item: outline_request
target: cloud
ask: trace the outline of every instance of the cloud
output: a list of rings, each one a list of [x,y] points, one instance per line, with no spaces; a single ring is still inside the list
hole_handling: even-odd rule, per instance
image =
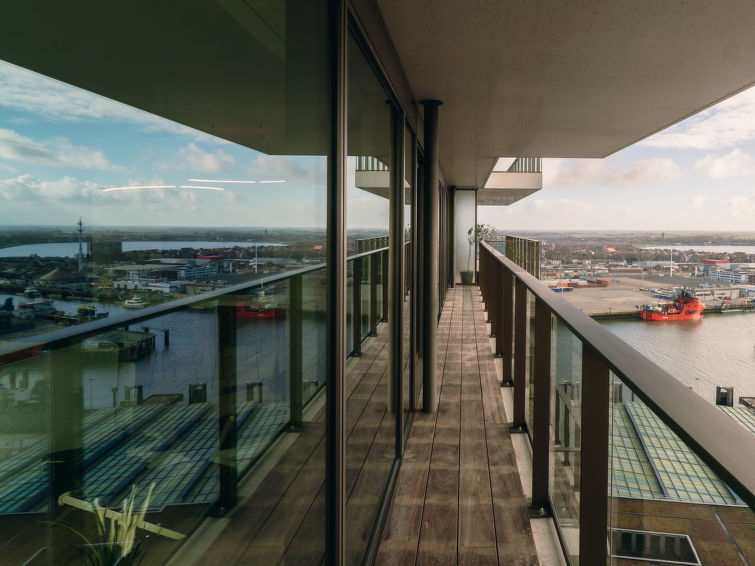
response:
[[[289,182],[326,185],[326,161],[324,157],[302,156],[287,156],[259,155],[251,164],[248,169],[255,179],[264,180],[272,180],[283,179]]]
[[[733,216],[751,218],[755,217],[755,195],[749,195],[747,196],[737,196],[727,199],[726,204],[729,213]]]
[[[100,193],[100,185],[87,181],[81,181],[73,177],[66,176],[61,179],[52,181],[44,181],[25,173],[15,178],[0,180],[0,200],[12,201],[15,205],[24,202],[39,202],[49,205],[69,201],[80,201],[87,204]],[[45,220],[40,217],[40,224]],[[56,211],[49,211],[52,215]]]
[[[234,157],[220,150],[216,150],[213,152],[208,152],[201,149],[193,142],[187,146],[179,150],[176,155],[177,161],[173,163],[166,164],[166,168],[188,169],[205,173],[217,173],[226,169],[235,163]]]
[[[543,187],[565,187],[582,186],[593,183],[600,179],[607,167],[604,159],[543,159]]]
[[[225,144],[230,142],[146,112],[5,62],[0,60],[0,106],[22,112],[27,112],[36,116],[62,122],[77,122],[85,120],[107,122],[118,122],[136,125],[146,132],[163,131],[186,136],[206,143]]]
[[[12,130],[0,129],[0,158],[45,166],[65,166],[86,169],[111,170],[121,170],[123,169],[110,163],[102,151],[82,146],[74,146],[66,137],[57,137],[43,143],[37,142]]]
[[[703,206],[707,200],[708,196],[699,194],[692,197],[691,202],[693,206],[694,207],[699,208]]]
[[[694,169],[697,174],[713,178],[724,178],[750,175],[755,173],[755,165],[751,156],[737,148],[724,156],[717,157],[712,154],[708,154],[703,158],[695,162]]]
[[[572,187],[582,187],[592,185],[631,187],[645,183],[674,181],[682,175],[682,171],[673,160],[666,158],[656,158],[652,159],[641,160],[626,168],[614,168],[610,160],[600,159],[546,159],[543,168],[543,188]]]
[[[632,167],[615,170],[609,173],[601,181],[608,185],[621,186],[625,187],[657,182],[669,182],[678,179],[682,173],[679,167],[672,159],[664,158],[655,158],[638,161]]]
[[[640,145],[657,148],[678,149],[711,149],[734,146],[755,139],[755,89],[748,89],[704,111],[642,141]]]

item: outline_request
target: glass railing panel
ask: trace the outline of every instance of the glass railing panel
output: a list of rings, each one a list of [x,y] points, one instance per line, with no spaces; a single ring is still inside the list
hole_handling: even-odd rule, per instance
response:
[[[618,377],[614,376],[610,409],[611,419],[609,484],[610,540],[613,559],[645,560],[695,564],[735,564],[743,557],[752,556],[752,533],[755,528],[755,514],[728,484],[724,481],[645,403]],[[746,430],[755,433],[751,411],[744,406],[724,405],[717,408]]]
[[[371,260],[369,256],[362,258],[361,262],[363,273],[361,285],[361,306],[360,310],[361,314],[360,331],[361,340],[363,340],[370,334],[370,313],[372,296],[371,293],[371,287],[373,282],[373,278],[376,274],[371,271]]]
[[[321,269],[309,273],[302,276],[302,393],[302,401],[304,405],[310,402],[326,384],[326,314],[327,290],[325,269]]]
[[[553,514],[563,545],[573,564],[577,564],[579,557],[579,511],[580,499],[581,391],[582,343],[562,322],[557,321],[553,329],[552,343],[551,435],[552,439],[549,485]]]
[[[535,353],[535,306],[536,300],[535,295],[528,290],[527,294],[527,343],[526,350],[527,354],[526,371],[526,392],[525,417],[528,432],[532,438],[534,411],[534,375]]]
[[[347,261],[346,268],[346,331],[345,335],[346,343],[346,349],[347,355],[354,351],[353,333],[354,315],[354,302],[353,298],[355,281],[354,280],[354,264],[352,259],[351,261]]]

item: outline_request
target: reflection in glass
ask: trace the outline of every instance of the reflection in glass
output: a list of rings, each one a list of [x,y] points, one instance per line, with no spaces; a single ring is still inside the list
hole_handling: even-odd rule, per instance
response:
[[[346,543],[347,563],[358,563],[366,550],[395,455],[395,411],[389,410],[390,376],[388,353],[388,326],[378,325],[376,336],[364,342],[360,358],[351,359],[347,364],[346,387]],[[392,145],[391,140],[391,107],[386,102],[387,96],[355,41],[350,37],[348,100],[348,154],[352,165],[347,183],[347,223],[349,234],[357,237],[361,234],[385,237],[388,232]],[[362,295],[363,312],[369,313],[369,284],[365,283]],[[354,276],[349,301],[353,298],[354,286],[361,284]],[[374,240],[374,247],[381,247]]]
[[[567,552],[573,559],[578,560],[579,548],[579,502],[582,495],[580,489],[581,399],[582,343],[561,321],[554,324],[554,333],[552,339],[552,349],[551,427],[553,442],[551,449],[551,465],[549,481],[549,491],[551,495],[554,518]]]
[[[241,14],[215,3],[185,5],[180,29],[164,25],[159,8],[145,18],[136,5],[123,10],[133,36],[166,38],[164,45],[182,45],[180,53],[153,49],[161,65],[172,55],[171,73],[144,77],[150,64],[135,49],[119,52],[117,69],[132,69],[126,89],[104,67],[96,72],[72,56],[57,71],[58,78],[90,76],[90,87],[122,100],[147,92],[138,109],[0,61],[0,144],[9,149],[0,155],[0,340],[0,541],[4,564],[81,564],[95,552],[74,530],[99,543],[92,502],[120,511],[124,499],[146,509],[145,521],[166,531],[135,530],[134,541],[144,565],[167,564],[183,544],[205,536],[207,525],[225,525],[192,559],[248,563],[321,563],[324,551],[324,502],[325,270],[312,267],[325,261],[328,106],[327,5],[288,1],[256,5],[259,24],[245,25]],[[78,24],[74,13],[54,26],[69,33]],[[103,60],[112,60],[111,45],[99,43]],[[72,337],[61,342],[50,338],[65,327]],[[36,341],[47,346],[8,353]],[[202,58],[224,61],[222,65],[204,65]],[[186,52],[185,37],[195,38]],[[196,69],[203,69],[200,89]]]
[[[527,340],[526,351],[527,359],[525,367],[526,369],[525,419],[527,424],[527,429],[531,438],[534,424],[534,375],[535,353],[535,315],[536,299],[534,294],[528,290],[527,293]]]

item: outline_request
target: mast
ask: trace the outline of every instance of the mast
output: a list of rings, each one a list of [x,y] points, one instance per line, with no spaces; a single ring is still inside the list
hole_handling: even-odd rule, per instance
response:
[[[83,226],[83,222],[80,216],[77,226],[77,230],[79,235],[78,244],[78,273],[82,273],[83,261],[82,240]]]
[[[670,277],[673,277],[673,248],[671,248],[670,265]]]

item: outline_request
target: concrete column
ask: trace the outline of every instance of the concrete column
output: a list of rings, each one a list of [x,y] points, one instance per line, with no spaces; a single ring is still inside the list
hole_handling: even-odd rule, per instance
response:
[[[437,100],[425,100],[420,102],[424,107],[424,155],[425,161],[423,191],[419,195],[424,223],[422,227],[424,248],[421,253],[423,278],[422,315],[424,319],[422,336],[424,360],[423,367],[423,412],[433,412],[436,405],[437,359],[438,288],[439,267],[438,263],[439,251],[438,247],[439,235],[439,197],[438,190],[439,180],[438,157],[438,106],[442,103]]]

